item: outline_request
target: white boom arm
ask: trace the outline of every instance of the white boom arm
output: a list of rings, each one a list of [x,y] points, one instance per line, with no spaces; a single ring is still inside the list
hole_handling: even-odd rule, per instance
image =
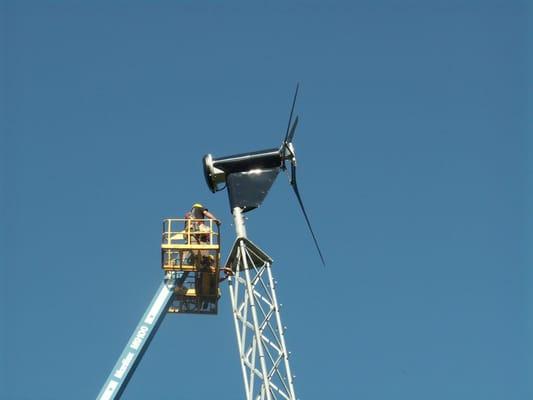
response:
[[[173,297],[174,291],[176,284],[176,272],[168,272],[152,300],[133,333],[97,397],[97,400],[114,400],[120,398],[135,370],[166,314]]]

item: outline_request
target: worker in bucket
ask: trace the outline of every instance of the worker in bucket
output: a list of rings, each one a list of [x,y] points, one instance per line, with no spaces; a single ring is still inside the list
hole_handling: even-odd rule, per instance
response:
[[[220,226],[220,221],[201,204],[195,203],[192,207],[190,212],[187,212],[185,216],[186,220],[185,226],[185,230],[187,233],[189,244],[212,244],[212,234],[214,233],[212,229],[212,223],[206,220],[210,220]],[[208,268],[212,261],[208,250],[199,250],[196,254],[192,255],[191,261],[195,259]]]
[[[205,219],[213,220],[216,224],[220,225],[221,222],[200,203],[194,203],[190,211],[185,218],[191,219],[190,224],[191,231],[198,232],[207,232],[207,234],[196,234],[191,238],[193,242],[201,243],[205,243],[210,241],[210,237],[211,227],[207,225]]]

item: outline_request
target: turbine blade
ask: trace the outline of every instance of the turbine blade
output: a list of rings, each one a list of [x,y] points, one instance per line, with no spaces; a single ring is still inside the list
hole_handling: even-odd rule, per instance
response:
[[[299,83],[297,83],[295,92],[294,96],[291,110],[287,128],[286,134],[285,138],[284,143],[286,143],[289,135],[289,132],[292,120],[292,117],[295,105],[298,92],[299,88]]]
[[[320,257],[323,265],[325,268],[325,262],[317,240],[313,230],[309,219],[307,214],[300,194],[296,182],[296,169],[294,165],[292,165],[291,172],[292,172],[291,177],[291,184],[298,200],[301,209],[303,213],[309,229]]]
[[[298,116],[296,116],[294,123],[286,139],[285,143],[291,143],[293,139],[296,129],[298,122]]]

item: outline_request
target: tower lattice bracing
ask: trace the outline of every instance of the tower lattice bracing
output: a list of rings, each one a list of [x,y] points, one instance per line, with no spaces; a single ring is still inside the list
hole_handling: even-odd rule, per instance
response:
[[[246,400],[274,400],[279,399],[296,400],[293,382],[284,335],[284,329],[281,320],[272,271],[272,260],[268,255],[247,239],[240,208],[235,208],[233,211],[237,233],[237,239],[230,254],[226,266],[232,269],[234,274],[229,281],[229,289],[246,396]]]

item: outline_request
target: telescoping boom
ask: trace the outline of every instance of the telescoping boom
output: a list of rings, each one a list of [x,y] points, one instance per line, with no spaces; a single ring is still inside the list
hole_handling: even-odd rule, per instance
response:
[[[175,273],[168,273],[166,278],[161,284],[150,304],[137,326],[101,390],[97,398],[99,400],[107,400],[120,398],[135,370],[166,314],[167,309],[172,301],[174,289],[176,285]]]
[[[162,268],[164,272],[164,278],[158,289],[97,396],[97,400],[115,400],[120,398],[139,363],[167,313],[179,314],[217,314],[218,306],[220,276],[219,278],[220,241],[219,226],[216,220],[209,219],[168,219],[164,220],[161,250]]]

